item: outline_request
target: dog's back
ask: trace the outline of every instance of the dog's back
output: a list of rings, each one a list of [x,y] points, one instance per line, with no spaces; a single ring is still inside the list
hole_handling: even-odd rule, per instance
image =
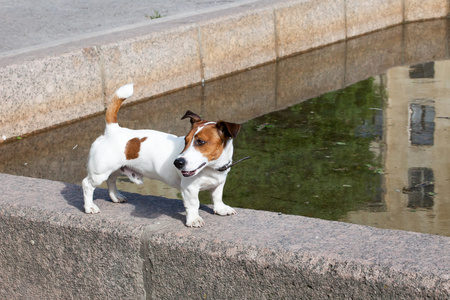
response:
[[[126,167],[138,174],[153,179],[158,179],[174,187],[179,188],[179,182],[181,176],[173,166],[173,161],[182,150],[184,146],[184,138],[154,130],[136,130],[120,127],[117,121],[117,116],[123,102],[133,94],[133,84],[127,84],[118,89],[115,93],[106,111],[106,126],[104,134],[98,138],[92,145],[89,158],[88,167],[89,173],[103,173],[104,169],[118,169]]]

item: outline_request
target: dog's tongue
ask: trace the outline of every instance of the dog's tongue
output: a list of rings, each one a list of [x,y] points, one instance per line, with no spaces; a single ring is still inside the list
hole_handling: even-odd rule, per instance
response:
[[[183,171],[181,172],[184,177],[190,177],[194,175],[195,174],[195,170],[193,171]]]
[[[190,177],[194,175],[195,175],[196,171],[200,169],[201,168],[206,165],[206,163],[202,163],[196,170],[190,171],[181,171],[182,175],[185,177]]]

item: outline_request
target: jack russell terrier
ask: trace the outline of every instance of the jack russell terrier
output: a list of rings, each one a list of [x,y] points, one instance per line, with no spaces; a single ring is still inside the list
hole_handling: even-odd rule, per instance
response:
[[[93,195],[94,189],[106,180],[111,200],[116,203],[128,201],[116,188],[116,179],[122,173],[126,174],[133,183],[141,184],[143,176],[153,179],[157,179],[171,186],[180,190],[186,211],[186,227],[202,227],[205,223],[198,213],[200,204],[198,194],[200,190],[209,190],[212,197],[214,212],[219,215],[232,215],[236,213],[234,209],[222,202],[222,195],[227,175],[232,165],[233,145],[233,140],[238,135],[241,125],[224,121],[212,122],[203,120],[193,112],[187,111],[182,119],[189,118],[192,126],[185,138],[153,130],[134,130],[120,127],[117,122],[117,115],[123,101],[133,95],[133,84],[127,84],[117,90],[106,112],[106,128],[104,134],[96,139],[91,147],[87,167],[88,175],[82,182],[84,198],[84,208],[86,213],[94,214],[100,212],[98,206],[93,203]]]

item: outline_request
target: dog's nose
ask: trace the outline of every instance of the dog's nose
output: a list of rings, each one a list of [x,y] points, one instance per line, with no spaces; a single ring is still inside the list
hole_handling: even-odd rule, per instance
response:
[[[186,162],[186,160],[182,157],[175,159],[174,164],[177,169],[182,169],[184,166]]]

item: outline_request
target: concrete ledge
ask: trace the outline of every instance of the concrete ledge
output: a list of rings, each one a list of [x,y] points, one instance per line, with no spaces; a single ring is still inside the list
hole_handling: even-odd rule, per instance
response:
[[[0,134],[9,137],[20,135],[59,124],[63,122],[80,118],[104,110],[104,98],[101,77],[100,58],[97,51],[93,48],[84,48],[60,56],[46,57],[38,60],[26,61],[0,68],[0,89],[2,96],[2,105],[0,105]]]
[[[143,229],[130,223],[115,222],[111,224],[112,219],[98,218],[80,219],[81,210],[69,201],[76,201],[77,190],[60,183],[27,179],[18,177],[0,176],[2,183],[11,183],[11,187],[6,187],[0,198],[0,230],[1,234],[0,247],[2,254],[0,261],[0,297],[6,299],[143,299],[145,294],[143,289],[142,264],[139,254],[141,233]],[[21,190],[20,194],[16,194],[17,188]]]
[[[378,0],[368,1],[348,0],[346,3],[347,31],[347,36],[350,37],[361,35],[365,33],[381,29],[399,24],[404,20],[403,15],[403,0]]]
[[[412,299],[423,298],[446,299],[450,296],[450,254],[444,250],[450,248],[450,239],[446,237],[390,230],[384,230],[349,224],[267,212],[239,209],[237,215],[229,217],[217,217],[207,205],[200,210],[207,224],[202,229],[189,229],[184,226],[184,210],[181,201],[127,193],[129,204],[115,204],[109,201],[106,190],[97,190],[95,198],[102,211],[100,215],[87,215],[82,212],[82,191],[79,186],[43,180],[0,174],[0,180],[4,187],[0,200],[0,246],[3,254],[0,258],[0,297],[7,299],[41,298],[112,299],[176,299],[180,298],[247,299],[284,299],[293,298],[314,299],[329,298],[378,299]]]
[[[202,66],[204,71],[203,78],[207,80],[213,79],[258,65],[276,60],[273,8],[264,6],[265,7],[254,9],[244,8],[240,7],[232,10],[228,10],[225,14],[222,12],[216,14],[215,18],[209,18],[198,22],[201,57]]]
[[[180,26],[167,26],[167,24],[161,24],[160,28],[148,28],[150,32],[144,36],[139,36],[132,39],[121,40],[115,43],[100,46],[98,50],[102,53],[103,61],[105,94],[110,95],[125,82],[135,82],[135,95],[130,100],[140,99],[178,89],[197,83],[201,78],[201,69],[197,26],[191,24]]]
[[[450,3],[446,0],[404,0],[404,17],[405,21],[412,21],[444,17],[449,14],[449,9]]]
[[[276,60],[283,57],[405,22],[445,17],[449,11],[447,0],[426,1],[402,0],[345,1],[291,0],[272,1],[262,0],[258,1],[243,1],[228,7],[195,14],[189,13],[154,20],[148,25],[118,29],[45,48],[27,51],[16,55],[0,58],[0,90],[3,96],[3,101],[0,107],[0,135],[10,138],[46,128],[102,111],[111,95],[117,87],[127,82],[135,82],[136,91],[132,101],[172,91]]]
[[[328,0],[326,1],[317,0],[313,1],[292,1],[275,9],[276,19],[277,23],[276,28],[278,57],[282,57],[339,41],[345,39],[345,19],[344,0]]]

